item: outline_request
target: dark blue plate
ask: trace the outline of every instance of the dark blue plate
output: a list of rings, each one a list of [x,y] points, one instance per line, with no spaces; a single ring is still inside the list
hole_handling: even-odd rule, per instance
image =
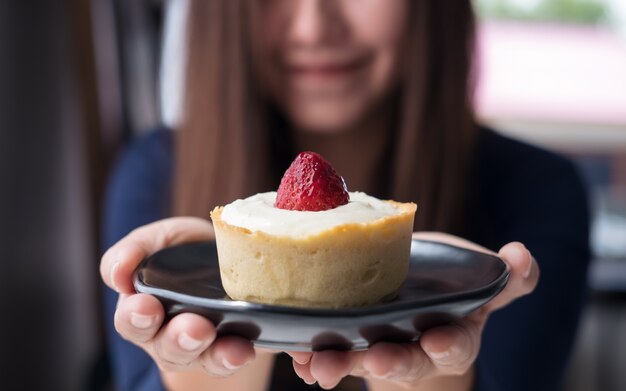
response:
[[[421,331],[466,315],[485,304],[502,290],[508,281],[509,272],[505,263],[498,257],[436,242],[413,240],[411,248],[411,264],[407,279],[393,300],[372,306],[335,309],[314,309],[269,305],[231,300],[222,289],[218,265],[215,242],[194,243],[164,249],[145,259],[136,270],[134,284],[137,292],[152,294],[161,301],[169,318],[183,312],[192,312],[204,316],[216,324],[219,335],[238,335],[250,339],[258,347],[290,351],[305,351],[331,349],[358,350],[380,341],[406,342],[417,340]]]

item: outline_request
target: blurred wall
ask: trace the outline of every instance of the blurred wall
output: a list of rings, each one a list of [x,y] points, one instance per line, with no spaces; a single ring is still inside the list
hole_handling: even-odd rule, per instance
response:
[[[78,95],[68,19],[68,2],[48,0],[35,1],[3,0],[0,4],[0,310],[0,390],[75,390],[84,389],[97,345],[96,301],[94,296],[96,267],[86,171],[88,158],[84,152],[85,138],[81,109],[84,97]]]

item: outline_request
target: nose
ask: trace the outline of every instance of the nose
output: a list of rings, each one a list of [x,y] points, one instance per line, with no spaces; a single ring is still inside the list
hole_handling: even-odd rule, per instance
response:
[[[313,46],[321,44],[338,37],[342,29],[340,13],[338,7],[339,0],[289,0],[293,2],[293,11],[291,15],[289,26],[287,30],[288,38],[292,44],[306,46]]]

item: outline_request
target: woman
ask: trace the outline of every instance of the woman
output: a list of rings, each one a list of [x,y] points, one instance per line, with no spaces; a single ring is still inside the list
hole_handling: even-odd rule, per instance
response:
[[[470,107],[473,21],[470,1],[342,0],[193,1],[191,13],[185,119],[179,132],[157,131],[130,146],[113,176],[107,199],[105,235],[109,246],[136,227],[173,215],[200,216],[161,220],[133,231],[108,250],[101,262],[101,275],[107,285],[106,304],[113,366],[120,389],[223,390],[262,390],[268,387],[275,352],[255,351],[249,341],[235,337],[217,338],[212,323],[194,314],[180,314],[163,326],[163,308],[154,297],[133,293],[130,274],[143,257],[166,246],[214,237],[207,211],[235,199],[276,188],[284,169],[299,150],[314,150],[325,156],[345,178],[349,188],[384,198],[418,202],[415,230],[444,231],[467,238],[488,248],[496,248],[513,271],[507,288],[484,308],[454,324],[425,331],[419,342],[408,344],[378,343],[365,352],[292,353],[294,370],[304,382],[332,389],[347,374],[363,378],[371,390],[413,389],[418,390],[552,390],[557,387],[573,338],[582,300],[588,253],[586,199],[573,166],[555,155],[496,135],[476,125]],[[447,235],[421,232],[415,235],[477,248],[475,244]],[[542,266],[542,283],[534,294],[510,304],[535,289],[540,271],[527,247]]]

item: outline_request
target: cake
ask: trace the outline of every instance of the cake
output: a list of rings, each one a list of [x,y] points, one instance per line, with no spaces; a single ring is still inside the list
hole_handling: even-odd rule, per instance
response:
[[[332,308],[371,305],[393,298],[408,273],[411,236],[416,204],[381,200],[360,192],[348,193],[344,181],[320,155],[310,152],[299,154],[286,173],[277,192],[260,193],[214,209],[211,214],[215,230],[220,272],[223,286],[230,299],[287,306]]]

